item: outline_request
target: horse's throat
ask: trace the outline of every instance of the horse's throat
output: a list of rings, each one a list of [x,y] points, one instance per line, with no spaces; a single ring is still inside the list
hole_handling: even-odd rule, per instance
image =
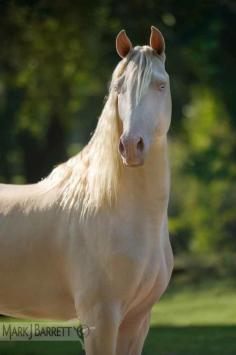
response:
[[[122,170],[120,187],[123,198],[127,198],[135,204],[149,204],[153,206],[161,202],[165,204],[169,197],[169,170],[167,146],[166,140],[156,143],[152,148],[143,166],[135,168],[130,168],[124,167]]]

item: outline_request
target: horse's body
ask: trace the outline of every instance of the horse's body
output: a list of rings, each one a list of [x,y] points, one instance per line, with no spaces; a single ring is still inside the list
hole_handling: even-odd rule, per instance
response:
[[[0,188],[0,260],[0,313],[18,317],[56,319],[67,319],[76,317],[72,298],[69,291],[69,281],[66,277],[65,268],[66,262],[66,241],[61,236],[68,234],[68,228],[63,222],[63,215],[56,206],[57,202],[56,191],[45,193],[40,183],[24,187],[3,185]]]
[[[169,194],[169,174],[166,133],[155,137],[147,154],[145,164],[137,168],[128,168],[123,165],[117,149],[122,131],[117,112],[117,94],[112,88],[94,136],[88,146],[79,154],[57,168],[44,180],[36,184],[23,186],[0,185],[0,313],[18,317],[67,320],[77,318],[96,329],[86,338],[86,355],[140,355],[148,329],[151,308],[167,287],[173,266],[173,260],[167,228],[167,210]],[[126,70],[124,65],[115,72],[113,82]],[[133,150],[125,158],[134,160],[136,156]]]

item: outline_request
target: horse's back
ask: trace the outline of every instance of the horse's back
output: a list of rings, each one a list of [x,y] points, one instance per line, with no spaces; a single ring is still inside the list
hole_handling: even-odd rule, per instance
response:
[[[54,225],[55,217],[58,212],[56,200],[57,200],[57,191],[48,190],[40,183],[35,184],[22,185],[4,184],[0,184],[0,240],[3,234],[8,235],[9,239],[14,234],[18,236],[29,233],[33,235],[40,234],[48,229],[49,224]]]
[[[57,193],[55,191],[46,189],[46,186],[41,183],[20,185],[12,184],[0,184],[0,218],[3,214],[5,216],[12,211],[17,211],[21,212],[26,211],[44,209],[46,205],[52,205],[53,201],[56,197]]]
[[[0,184],[0,204],[5,200],[12,200],[12,202],[17,201],[18,201],[22,198],[23,199],[29,198],[35,195],[39,190],[38,184],[28,184],[24,185],[8,184]]]

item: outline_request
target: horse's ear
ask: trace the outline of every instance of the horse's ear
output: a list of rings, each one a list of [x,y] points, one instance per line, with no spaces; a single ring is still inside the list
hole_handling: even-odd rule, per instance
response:
[[[160,55],[164,53],[165,49],[165,43],[164,38],[162,34],[156,27],[152,26],[151,27],[150,44],[151,47]]]
[[[116,38],[116,48],[118,55],[122,58],[126,57],[128,53],[129,53],[132,48],[132,44],[127,35],[126,34],[125,30],[121,30],[118,34]]]

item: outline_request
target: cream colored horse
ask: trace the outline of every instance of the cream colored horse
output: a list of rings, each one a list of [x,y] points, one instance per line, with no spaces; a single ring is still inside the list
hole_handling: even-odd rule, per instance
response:
[[[25,186],[1,185],[0,190],[0,313],[16,317],[69,320],[78,317],[83,323],[96,328],[85,340],[86,355],[137,355],[141,353],[149,327],[150,314],[152,307],[166,289],[171,275],[173,260],[167,225],[167,210],[169,194],[169,172],[167,146],[167,136],[171,115],[171,100],[168,75],[165,70],[164,38],[156,28],[152,27],[149,46],[133,47],[125,32],[121,31],[117,36],[116,45],[118,53],[122,58],[113,74],[108,98],[93,137],[81,153],[55,168],[49,176],[39,183]]]

